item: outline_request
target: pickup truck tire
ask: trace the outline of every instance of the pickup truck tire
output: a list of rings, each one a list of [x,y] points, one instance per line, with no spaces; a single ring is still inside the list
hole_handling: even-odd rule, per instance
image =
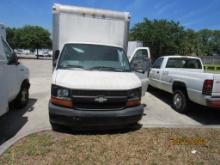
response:
[[[15,108],[21,109],[22,108],[26,107],[27,104],[29,99],[29,89],[28,85],[23,84],[21,87],[20,91],[15,100],[14,103]]]
[[[188,106],[189,102],[188,100],[187,93],[185,91],[181,90],[176,90],[173,95],[173,98],[172,105],[175,110],[180,113],[186,113],[188,110]]]
[[[51,126],[52,130],[56,131],[60,129],[62,127],[60,125],[56,124],[49,123],[51,124]]]

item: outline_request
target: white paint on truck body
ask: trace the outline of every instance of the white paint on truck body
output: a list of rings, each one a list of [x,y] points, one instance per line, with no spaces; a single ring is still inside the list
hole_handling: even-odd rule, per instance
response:
[[[97,71],[86,71],[82,70],[82,71],[78,70],[72,71],[74,70],[55,70],[54,75],[53,82],[57,85],[65,87],[68,87],[72,89],[87,90],[95,89],[102,90],[124,90],[133,89],[137,88],[141,86],[141,83],[137,76],[133,73],[115,72],[109,72],[101,71],[103,72]]]
[[[63,46],[67,43],[78,42],[83,42],[98,43],[106,45],[112,45],[124,48],[124,50],[127,50],[128,35],[130,16],[128,12],[119,12],[106,10],[87,8],[74,6],[70,6],[58,4],[53,5],[53,51],[62,50]]]
[[[29,72],[28,68],[27,68],[21,64],[17,63],[18,64],[9,64],[9,60],[7,60],[13,56],[14,56],[13,51],[10,47],[6,40],[6,33],[5,29],[3,25],[1,25],[0,28],[0,77],[0,116],[4,114],[8,111],[8,104],[15,99],[19,92],[23,81],[29,79]]]

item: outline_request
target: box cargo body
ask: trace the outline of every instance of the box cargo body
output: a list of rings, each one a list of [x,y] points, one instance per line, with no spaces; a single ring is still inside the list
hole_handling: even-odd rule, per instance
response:
[[[106,10],[86,8],[82,7],[70,6],[55,4],[53,7],[53,51],[62,50],[64,44],[69,43],[75,42],[82,43],[80,42],[97,43],[107,45],[112,45],[124,48],[124,50],[127,50],[128,38],[129,26],[129,22],[130,18],[129,13],[125,12],[118,12]]]
[[[2,24],[0,24],[0,36],[3,37],[4,40],[6,40],[6,29],[4,25]]]

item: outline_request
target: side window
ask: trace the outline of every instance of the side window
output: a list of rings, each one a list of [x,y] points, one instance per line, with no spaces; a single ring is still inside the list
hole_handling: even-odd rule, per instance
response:
[[[161,68],[162,62],[163,62],[163,58],[158,58],[154,63],[152,67],[153,68],[159,68],[157,69]]]
[[[184,68],[184,66],[186,62],[184,59],[178,58],[169,58],[167,63],[166,68]]]
[[[144,59],[148,58],[148,53],[146,49],[141,49],[137,51],[134,56],[133,59]]]
[[[138,49],[134,56],[131,62],[131,68],[136,68],[140,69],[144,71],[148,71],[151,65],[150,66],[151,62],[150,59],[148,57],[148,51],[145,49],[140,49],[139,51]]]
[[[13,57],[14,56],[13,53],[12,49],[8,46],[8,44],[2,39],[3,50],[4,50],[7,60],[10,61]]]
[[[201,62],[200,61],[196,59],[191,59],[193,60],[190,60],[186,63],[185,68],[194,69],[202,69]]]
[[[0,61],[5,60],[4,54],[3,51],[1,41],[0,42]]]
[[[0,61],[5,60],[5,59],[3,55],[1,51],[0,53]]]

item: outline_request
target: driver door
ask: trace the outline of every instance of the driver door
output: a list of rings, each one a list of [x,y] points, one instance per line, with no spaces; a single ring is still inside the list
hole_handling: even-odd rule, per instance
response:
[[[134,70],[136,75],[138,76],[142,83],[142,96],[144,96],[148,86],[148,73],[150,69],[151,65],[151,60],[150,51],[148,47],[140,47],[135,50],[133,54],[130,58],[129,60],[132,70]]]
[[[8,74],[6,70],[7,65],[7,61],[4,51],[3,46],[1,41],[1,37],[0,39],[0,116],[7,112],[8,108],[8,96],[7,75]]]
[[[17,69],[18,69],[16,64],[9,64],[10,59],[14,58],[14,54],[13,51],[8,44],[3,38],[1,38],[2,42],[2,46],[4,54],[6,57],[7,61],[7,65],[5,65],[4,69],[6,73],[5,75],[5,79],[7,80],[6,84],[7,83],[6,89],[8,89],[8,98],[10,102],[15,96],[16,98],[17,92],[19,88],[17,80]]]

